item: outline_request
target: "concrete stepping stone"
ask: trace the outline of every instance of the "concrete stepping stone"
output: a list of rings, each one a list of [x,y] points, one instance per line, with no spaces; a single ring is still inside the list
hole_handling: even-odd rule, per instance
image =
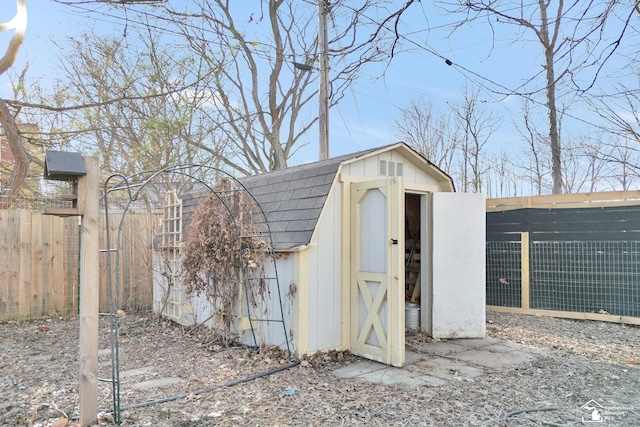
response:
[[[334,375],[339,378],[351,378],[375,371],[387,369],[388,365],[383,364],[371,361],[364,361],[345,366],[334,371]]]
[[[446,384],[448,381],[433,377],[422,375],[417,375],[406,370],[398,368],[387,368],[387,369],[370,372],[359,376],[359,377],[373,383],[379,383],[392,386],[398,386],[410,388],[416,388],[424,385],[437,386]]]
[[[531,353],[524,351],[511,351],[507,353],[502,353],[483,349],[481,350],[471,350],[455,355],[460,360],[470,362],[477,365],[497,370],[514,367],[523,364],[532,360],[533,356]]]
[[[494,338],[464,338],[460,339],[456,339],[454,344],[464,347],[468,349],[472,348],[473,349],[478,349],[483,348],[490,345],[497,345],[503,342],[499,340]]]
[[[44,362],[51,361],[52,359],[52,355],[35,355],[37,356],[33,356],[29,357],[28,362],[31,363],[42,361],[46,361]]]
[[[131,385],[131,389],[142,390],[161,387],[175,384],[180,383],[185,381],[181,378],[173,377],[169,377],[165,378],[161,378],[142,382]]]
[[[119,377],[121,379],[150,373],[155,372],[155,367],[153,366],[149,366],[147,367],[143,367],[129,370],[123,371],[120,372]]]
[[[493,370],[510,369],[531,361],[537,356],[545,352],[492,338],[482,338],[480,339],[461,339],[431,342],[421,345],[419,353],[407,351],[405,368],[397,368],[371,361],[363,361],[345,366],[334,371],[334,375],[339,378],[361,378],[373,383],[377,383],[414,388],[420,386],[440,386],[448,383],[453,380],[473,381],[474,378]]]
[[[446,356],[461,352],[468,350],[468,348],[461,346],[454,342],[450,341],[441,341],[439,342],[431,342],[423,344],[419,347],[421,352],[427,355]]]
[[[111,350],[110,348],[107,348],[103,349],[99,349],[98,352],[98,356],[99,358],[104,357],[110,357],[111,355]]]

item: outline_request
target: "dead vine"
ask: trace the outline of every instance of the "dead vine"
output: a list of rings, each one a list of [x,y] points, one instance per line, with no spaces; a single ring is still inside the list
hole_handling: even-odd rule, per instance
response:
[[[214,188],[214,193],[204,199],[194,212],[182,244],[182,266],[180,272],[187,294],[205,295],[211,303],[213,314],[214,330],[218,331],[221,344],[229,346],[238,335],[237,327],[240,304],[247,306],[246,301],[239,301],[240,292],[246,292],[251,306],[256,307],[259,298],[264,302],[266,287],[263,280],[244,280],[249,277],[258,277],[268,253],[268,243],[261,233],[260,227],[262,219],[256,215],[255,202],[245,191],[235,188],[230,180],[224,180]]]

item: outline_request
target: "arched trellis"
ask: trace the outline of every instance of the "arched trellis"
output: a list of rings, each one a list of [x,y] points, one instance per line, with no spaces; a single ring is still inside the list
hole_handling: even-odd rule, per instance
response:
[[[109,305],[111,325],[112,386],[114,418],[116,423],[120,425],[120,396],[118,323],[117,312],[119,305],[120,265],[119,250],[125,218],[132,203],[136,201],[143,190],[155,182],[157,178],[164,174],[176,175],[191,179],[195,183],[199,183],[222,204],[232,219],[235,226],[239,252],[242,257],[244,237],[241,232],[241,226],[234,214],[219,191],[207,183],[203,179],[192,174],[193,169],[207,170],[218,176],[222,176],[235,184],[237,191],[242,192],[250,197],[262,218],[265,229],[260,236],[267,239],[268,249],[268,256],[273,265],[274,277],[260,278],[260,280],[275,280],[280,310],[280,319],[252,319],[251,310],[247,280],[253,280],[257,278],[247,278],[244,263],[240,263],[244,300],[240,304],[246,304],[247,314],[254,345],[258,346],[253,321],[281,322],[287,350],[291,355],[290,344],[286,326],[275,253],[273,249],[271,230],[268,219],[260,204],[247,188],[238,180],[226,172],[211,166],[198,164],[181,164],[153,171],[144,171],[127,177],[120,174],[111,175],[104,183],[104,192],[101,199],[104,207],[106,222],[106,242],[108,255],[106,260],[107,280],[106,286]],[[115,248],[112,248],[109,221],[109,195],[117,191],[126,191],[128,197],[123,210],[118,229]],[[112,275],[111,253],[115,251],[115,274]],[[110,182],[115,179],[119,180],[110,187]],[[115,285],[111,280],[115,277]]]

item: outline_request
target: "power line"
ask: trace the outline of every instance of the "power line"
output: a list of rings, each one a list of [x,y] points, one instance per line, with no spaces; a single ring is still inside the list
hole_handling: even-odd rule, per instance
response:
[[[511,88],[496,81],[457,62],[453,62],[445,55],[437,51],[428,44],[415,41],[410,36],[426,33],[436,29],[440,29],[463,24],[467,19],[460,21],[453,21],[398,35],[403,39],[415,47],[432,55],[445,62],[462,75],[462,77],[491,94],[503,96],[503,100],[510,96],[517,96],[526,98],[536,105],[544,106],[545,104],[534,99],[533,96],[545,90],[546,87],[524,93],[522,89],[545,73],[543,68],[515,88]],[[96,3],[90,1],[78,3],[58,2],[66,4],[82,11],[76,15],[85,18],[87,12],[98,13],[110,19],[93,18],[97,21],[121,25],[125,27],[130,26],[137,29],[152,29],[164,33],[180,36],[186,35],[179,31],[146,22],[137,21],[102,10],[98,11],[84,4]],[[273,60],[273,55],[271,51],[274,47],[268,43],[256,42],[256,44],[263,46],[267,49],[252,51],[256,56],[269,61]],[[168,22],[172,21],[160,14],[150,12],[146,10],[135,10],[136,13],[147,19]],[[185,21],[180,24],[188,29],[192,29],[202,33],[217,36],[216,32],[210,29],[199,27]],[[224,43],[218,40],[212,40],[202,37],[190,35],[197,41],[224,47]],[[603,127],[568,113],[564,113],[565,116],[575,119],[583,123],[603,129]],[[419,2],[423,15],[428,22],[428,17],[423,4]],[[380,39],[389,41],[394,37],[390,35]],[[363,14],[374,25],[375,20]],[[558,60],[565,58],[568,53],[566,51]],[[387,32],[394,30],[386,27]],[[519,9],[515,6],[511,11]],[[504,10],[505,14],[511,10]],[[566,17],[567,12],[562,16]]]

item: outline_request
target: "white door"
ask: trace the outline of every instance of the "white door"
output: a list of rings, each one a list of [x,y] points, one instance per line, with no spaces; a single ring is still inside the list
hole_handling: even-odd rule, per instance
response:
[[[485,199],[482,194],[472,193],[434,193],[432,200],[433,241],[432,266],[432,290],[431,335],[436,338],[476,338],[485,336],[485,314],[486,310],[485,281],[486,249],[485,245],[486,229]]]
[[[351,281],[351,352],[369,359],[396,366],[403,366],[405,357],[404,320],[404,204],[402,178],[398,177],[351,184]]]

